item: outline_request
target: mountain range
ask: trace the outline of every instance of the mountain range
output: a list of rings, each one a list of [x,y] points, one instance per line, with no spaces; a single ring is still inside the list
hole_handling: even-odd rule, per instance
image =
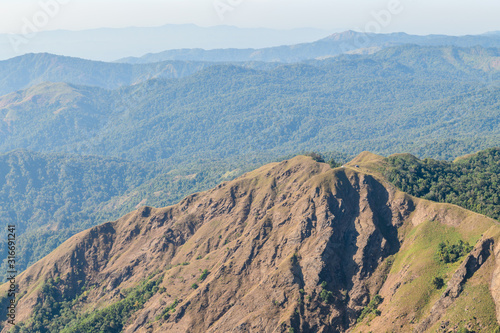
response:
[[[157,54],[150,54],[140,58],[127,58],[114,63],[87,60],[79,58],[42,53],[28,54],[0,61],[0,94],[5,94],[46,82],[60,82],[96,86],[109,89],[135,84],[154,78],[179,78],[191,75],[200,70],[218,64],[227,64],[232,63],[244,67],[269,70],[277,67],[284,63],[304,62],[336,57],[342,54],[372,54],[387,48],[399,49],[395,46],[410,45],[442,47],[455,46],[455,50],[475,48],[477,53],[488,53],[492,56],[497,56],[500,39],[499,35],[494,33],[471,36],[448,36],[440,35],[418,36],[401,33],[383,34],[370,34],[349,31],[335,34],[314,42],[294,45],[259,49],[176,49]],[[458,57],[459,62],[468,61],[477,61],[476,65],[487,71],[498,67],[498,63],[482,59],[480,54],[470,55],[465,58],[459,55],[449,54],[450,61]]]
[[[368,149],[384,154],[405,151],[421,156],[448,159],[499,144],[498,57],[497,49],[445,47],[426,47],[413,45],[387,48],[373,54],[340,56],[294,64],[251,62],[246,63],[170,62],[134,65],[98,62],[46,54],[28,55],[0,63],[0,72],[4,73],[1,89],[12,92],[0,97],[0,134],[2,201],[2,223],[16,223],[20,229],[20,268],[24,268],[44,256],[72,234],[121,215],[139,205],[161,206],[175,203],[190,192],[208,189],[223,180],[230,180],[248,169],[302,151],[338,152],[333,155],[342,159]],[[76,166],[78,173],[69,172],[68,165]]]
[[[77,31],[58,30],[54,31],[39,31],[27,28],[29,36],[12,34],[0,34],[0,60],[6,59],[29,53],[49,53],[102,61],[110,61],[131,56],[141,56],[147,53],[164,51],[169,49],[192,48],[214,49],[225,48],[259,48],[283,45],[289,45],[314,41],[329,35],[328,31],[319,29],[307,28],[287,30],[281,30],[261,28],[240,28],[232,26],[224,26],[202,27],[191,24],[169,24],[164,26],[150,27],[106,28]]]
[[[350,31],[340,33],[336,33],[313,42],[290,45],[285,45],[256,49],[249,48],[245,49],[222,49],[206,50],[199,48],[169,50],[158,53],[147,54],[141,57],[129,57],[118,60],[118,62],[135,63],[151,63],[169,60],[212,61],[259,61],[292,63],[312,59],[321,59],[347,53],[370,54],[385,48],[401,45],[438,46],[445,46],[468,47],[481,46],[485,48],[500,48],[500,35],[493,33],[478,35],[455,36],[439,35],[431,35],[423,36],[400,33],[379,34]]]
[[[188,69],[195,74],[178,78],[148,80],[108,91],[110,86],[133,79],[113,80],[113,75],[105,75],[108,64],[92,63],[69,83],[43,83],[0,97],[0,151],[6,152],[19,148],[45,152],[60,152],[99,155],[148,162],[161,160],[176,164],[196,159],[220,159],[235,157],[282,156],[300,151],[338,151],[352,155],[366,149],[387,155],[396,150],[446,159],[491,146],[498,139],[498,89],[500,62],[499,49],[410,46],[388,48],[371,55],[344,55],[329,59],[293,64],[270,65],[263,63],[254,63],[241,66],[236,64],[204,64]],[[28,78],[20,85],[26,86],[48,76],[58,77],[52,65],[39,73],[52,73]],[[441,143],[456,140],[452,150],[439,149]],[[109,81],[97,80],[90,72],[96,73]],[[82,81],[95,83],[93,87],[77,84]],[[50,64],[59,58],[46,56]],[[72,58],[63,58],[62,63],[71,63]],[[35,56],[36,63],[45,56]]]
[[[223,43],[244,34],[269,34],[260,45],[229,49],[167,49],[168,37],[157,45],[163,52],[109,63],[46,53],[26,54],[0,62],[0,218],[3,227],[16,225],[16,268],[19,272],[16,327],[2,321],[1,332],[377,332],[500,332],[498,242],[500,154],[500,34],[494,33],[472,36],[343,33],[311,38],[322,31],[278,32],[187,26],[165,28],[41,33],[29,44],[73,36],[76,43],[86,36],[114,42],[92,49],[81,43],[73,50],[97,57],[116,47],[116,55],[152,43],[144,37],[198,34],[197,40],[215,44],[205,33],[210,30]],[[8,272],[7,238],[0,241],[1,272]],[[8,284],[0,285],[0,311],[6,311],[9,299],[3,296]],[[125,31],[131,34],[123,48],[115,46]]]
[[[0,71],[2,79],[0,81],[0,94],[6,94],[47,82],[62,83],[71,83],[79,85],[94,86],[109,89],[114,89],[124,86],[129,86],[155,78],[178,78],[188,76],[211,65],[211,63],[199,62],[170,61],[142,66],[94,61],[43,53],[20,56],[0,62]]]

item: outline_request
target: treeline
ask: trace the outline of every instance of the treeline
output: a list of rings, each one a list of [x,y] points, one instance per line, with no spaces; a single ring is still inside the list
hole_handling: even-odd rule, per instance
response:
[[[410,155],[397,155],[386,158],[387,166],[384,171],[386,178],[403,191],[415,196],[434,201],[455,204],[478,213],[500,220],[500,148],[491,148],[470,156],[458,159],[454,162],[440,161],[432,159],[418,159]]]

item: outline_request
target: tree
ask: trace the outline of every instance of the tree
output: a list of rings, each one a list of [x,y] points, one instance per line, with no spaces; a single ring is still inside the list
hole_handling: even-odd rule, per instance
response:
[[[315,161],[321,163],[325,163],[325,161],[322,155],[318,153],[314,152],[310,152],[310,153],[305,154],[305,156],[309,156],[310,157]]]
[[[329,164],[331,168],[336,168],[341,166],[341,163],[337,163],[335,160],[335,158],[334,160],[333,158],[329,160],[328,163]]]
[[[444,280],[440,277],[434,277],[434,280],[433,278],[432,282],[436,289],[441,289],[444,285]]]

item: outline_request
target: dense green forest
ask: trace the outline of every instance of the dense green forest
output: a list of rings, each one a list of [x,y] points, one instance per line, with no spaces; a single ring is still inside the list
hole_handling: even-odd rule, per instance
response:
[[[137,161],[165,160],[173,165],[201,158],[214,160],[266,155],[287,155],[301,150],[338,151],[353,155],[366,149],[383,155],[405,150],[419,156],[449,159],[464,153],[493,146],[500,140],[498,85],[498,70],[494,65],[498,58],[497,49],[402,46],[386,49],[371,55],[347,55],[320,61],[277,66],[265,70],[233,65],[217,65],[206,68],[190,76],[178,79],[156,79],[111,91],[60,83],[43,85],[0,98],[0,150],[5,152],[19,148],[48,152],[54,151],[116,157]],[[447,148],[449,140],[454,140],[454,144]]]
[[[500,221],[500,148],[491,148],[472,155],[461,158],[453,162],[439,161],[429,158],[421,160],[407,154],[396,155],[386,158],[387,166],[384,171],[386,177],[400,189],[412,195],[434,201],[455,204],[476,212],[489,216]]]
[[[46,254],[71,234],[102,221],[97,215],[113,217],[113,209],[106,209],[106,203],[157,175],[159,172],[147,166],[116,159],[87,156],[85,157],[60,154],[42,154],[19,150],[8,154],[0,155],[0,200],[2,204],[0,210],[2,225],[15,224],[19,241],[17,265],[21,269]],[[0,245],[1,259],[6,256],[6,246]]]

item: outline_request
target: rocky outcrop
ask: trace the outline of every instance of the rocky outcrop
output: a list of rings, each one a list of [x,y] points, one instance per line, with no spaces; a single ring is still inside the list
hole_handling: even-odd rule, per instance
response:
[[[495,302],[496,308],[497,321],[500,323],[500,242],[497,242],[494,249],[494,255],[496,266],[491,279],[490,291]]]
[[[432,308],[428,317],[424,319],[418,327],[413,331],[416,333],[424,332],[440,319],[450,305],[459,297],[464,285],[467,281],[486,261],[490,256],[493,251],[494,240],[490,238],[488,238],[480,241],[469,255],[465,259],[448,283],[446,290]]]

